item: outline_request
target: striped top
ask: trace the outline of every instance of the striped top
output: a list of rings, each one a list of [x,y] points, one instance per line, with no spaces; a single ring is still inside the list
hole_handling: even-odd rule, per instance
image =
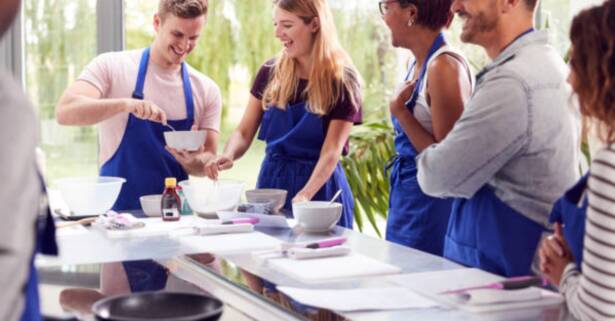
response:
[[[565,296],[568,308],[575,317],[582,320],[615,320],[615,143],[598,152],[591,165],[588,186],[588,207],[584,241],[582,274],[580,273],[574,263],[570,263],[564,271],[560,286],[560,290]]]

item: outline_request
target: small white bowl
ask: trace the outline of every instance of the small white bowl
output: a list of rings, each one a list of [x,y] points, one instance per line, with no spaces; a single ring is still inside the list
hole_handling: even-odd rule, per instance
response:
[[[300,225],[302,225],[306,232],[326,232],[335,226],[341,217],[343,208],[341,203],[331,203],[328,201],[312,201],[308,202],[295,203],[292,207],[294,217]]]
[[[282,189],[255,189],[249,190],[245,192],[247,203],[266,203],[270,202],[272,209],[275,213],[279,212],[284,205],[286,200],[287,195],[287,191]]]
[[[155,195],[146,195],[139,198],[142,209],[145,215],[149,217],[161,217],[162,215],[161,208],[161,204],[162,194],[157,194]]]
[[[164,132],[164,136],[166,144],[170,147],[179,150],[196,151],[204,144],[206,135],[206,131],[201,130],[199,131],[168,131]]]

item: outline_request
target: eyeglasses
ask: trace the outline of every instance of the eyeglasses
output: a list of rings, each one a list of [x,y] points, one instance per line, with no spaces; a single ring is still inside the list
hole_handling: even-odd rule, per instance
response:
[[[378,2],[380,14],[383,15],[385,15],[386,14],[388,10],[388,6],[386,6],[390,3],[400,1],[398,0],[383,0]]]

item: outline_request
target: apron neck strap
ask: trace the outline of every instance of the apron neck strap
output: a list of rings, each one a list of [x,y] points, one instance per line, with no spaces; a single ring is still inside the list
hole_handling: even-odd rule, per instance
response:
[[[188,67],[186,63],[182,62],[181,66],[183,86],[184,93],[186,106],[187,110],[187,119],[194,119],[194,108],[193,93],[191,85],[188,71]]]
[[[138,74],[136,84],[132,96],[133,99],[137,99],[142,100],[144,99],[143,89],[147,72],[148,65],[150,53],[150,47],[143,50],[140,62]]]
[[[434,40],[428,52],[428,54],[421,68],[420,72],[410,99],[405,104],[408,109],[413,110],[417,100],[422,87],[422,83],[425,77],[427,71],[428,63],[433,55],[437,52],[437,50],[445,44],[445,39],[443,33],[439,33]],[[407,81],[410,77],[416,65],[416,59],[409,70],[405,80]]]

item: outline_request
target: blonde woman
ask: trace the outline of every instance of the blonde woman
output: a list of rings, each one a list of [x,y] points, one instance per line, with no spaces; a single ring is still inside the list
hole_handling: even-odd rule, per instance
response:
[[[331,198],[338,189],[342,190],[343,215],[337,225],[352,228],[353,216],[353,197],[339,161],[340,156],[348,152],[348,138],[353,124],[358,124],[362,121],[359,76],[348,55],[339,45],[332,15],[326,0],[280,0],[274,2],[274,14],[275,36],[282,42],[284,49],[277,57],[267,62],[260,68],[253,85],[248,106],[238,128],[234,131],[221,156],[207,165],[205,171],[212,180],[218,177],[218,171],[231,168],[234,162],[246,152],[260,127],[258,138],[267,143],[265,159],[262,164],[257,184],[257,188],[279,188],[289,191],[285,209],[289,210],[292,202],[311,200],[325,200]]]

